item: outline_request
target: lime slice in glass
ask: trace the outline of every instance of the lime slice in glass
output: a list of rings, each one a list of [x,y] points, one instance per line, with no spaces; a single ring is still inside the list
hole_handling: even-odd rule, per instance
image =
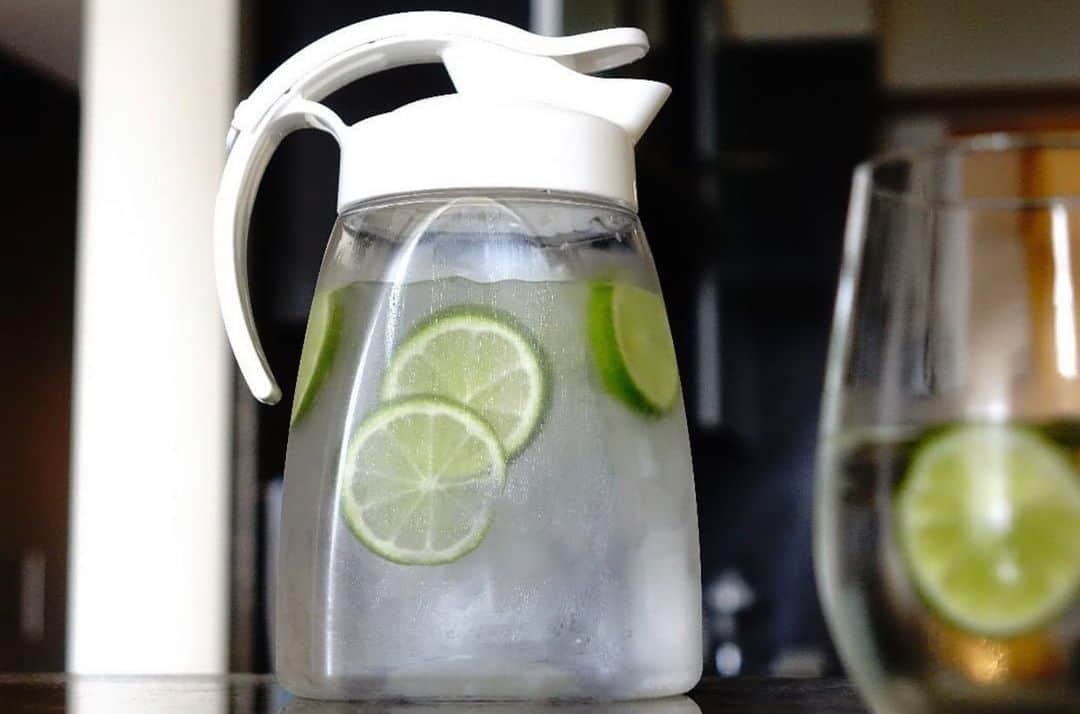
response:
[[[509,316],[480,307],[465,306],[453,308],[436,313],[413,328],[392,356],[384,377],[382,397],[387,400],[412,395],[432,395],[454,400],[474,410],[493,427],[510,457],[521,451],[536,434],[547,406],[548,377],[537,341]]]
[[[345,312],[342,288],[328,292],[316,293],[312,303],[299,367],[290,423],[295,425],[311,408],[319,391],[329,372],[341,338]]]
[[[952,428],[931,438],[918,449],[898,490],[895,517],[898,539],[914,582],[933,611],[963,630],[989,636],[1007,636],[1029,631],[1054,618],[1076,601],[1080,584],[1080,475],[1066,453],[1033,431],[1002,425],[974,425]]]
[[[588,309],[588,337],[593,358],[605,388],[615,397],[632,408],[645,414],[658,415],[670,410],[679,395],[679,382],[674,347],[663,301],[657,294],[630,284],[596,283],[590,290]]]
[[[506,459],[498,437],[488,424],[472,410],[450,401],[428,397],[414,397],[384,405],[365,419],[352,436],[342,467],[340,483],[342,509],[351,530],[362,543],[379,556],[401,564],[440,564],[455,561],[478,546],[492,523],[495,502],[505,483]]]

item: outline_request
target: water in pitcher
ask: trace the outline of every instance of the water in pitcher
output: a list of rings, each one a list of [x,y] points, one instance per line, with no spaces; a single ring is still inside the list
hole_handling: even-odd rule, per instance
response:
[[[341,696],[572,697],[588,692],[621,699],[683,691],[700,675],[700,583],[695,507],[687,431],[669,329],[657,284],[633,245],[613,240],[527,242],[469,237],[467,231],[438,237],[429,225],[425,240],[403,241],[393,254],[410,251],[408,274],[365,280],[355,256],[375,249],[359,229],[332,243],[310,317],[294,408],[288,453],[283,542],[276,668],[294,692],[336,689]],[[320,681],[303,681],[290,673],[320,672]],[[443,272],[432,279],[422,266],[437,263]]]

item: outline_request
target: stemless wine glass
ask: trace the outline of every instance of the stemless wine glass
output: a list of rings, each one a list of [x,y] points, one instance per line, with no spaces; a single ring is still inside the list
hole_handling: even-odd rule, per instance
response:
[[[829,625],[849,674],[878,712],[1080,712],[1080,385],[1078,355],[1080,268],[1080,136],[990,136],[869,162],[855,171],[827,376],[820,442],[815,531],[816,571]]]

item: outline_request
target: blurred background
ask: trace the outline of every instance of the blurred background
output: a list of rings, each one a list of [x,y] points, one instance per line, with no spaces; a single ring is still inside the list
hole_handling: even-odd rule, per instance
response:
[[[654,49],[625,73],[668,82],[675,92],[638,149],[639,196],[671,318],[688,407],[701,526],[707,673],[821,676],[839,672],[816,600],[810,554],[811,494],[819,398],[852,167],[872,153],[981,132],[1080,130],[1080,3],[1063,0],[454,0],[431,2],[315,0],[0,0],[0,133],[3,234],[0,238],[2,367],[9,389],[0,409],[0,670],[155,671],[267,671],[269,664],[268,615],[277,503],[288,428],[288,409],[258,406],[235,376],[216,313],[210,253],[210,219],[229,115],[235,103],[292,53],[337,27],[403,9],[444,9],[482,14],[551,35],[628,24],[646,29]],[[250,262],[256,312],[269,358],[283,384],[292,384],[319,262],[335,213],[337,150],[329,136],[305,131],[287,139],[269,166],[254,213]],[[351,122],[451,88],[440,66],[410,67],[363,80],[329,97],[328,104]]]

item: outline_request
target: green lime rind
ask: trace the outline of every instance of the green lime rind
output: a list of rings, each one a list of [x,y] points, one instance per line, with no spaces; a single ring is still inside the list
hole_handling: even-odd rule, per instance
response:
[[[479,305],[461,305],[439,311],[415,324],[394,351],[383,378],[381,398],[390,400],[418,394],[429,394],[460,402],[485,418],[499,435],[510,458],[520,454],[539,432],[550,406],[552,373],[544,352],[535,336],[514,317],[502,311]]]
[[[663,299],[659,294],[628,284],[616,285],[612,295],[612,310],[617,344],[630,378],[646,400],[662,413],[670,410],[678,399],[680,388],[674,344]]]
[[[456,402],[437,397],[423,396],[407,398],[381,405],[360,424],[352,436],[343,462],[339,482],[341,511],[350,530],[358,540],[374,554],[401,565],[436,565],[454,562],[476,549],[487,535],[494,518],[495,502],[505,486],[507,457],[497,434],[480,415]]]
[[[917,449],[896,495],[894,526],[906,566],[924,602],[938,616],[965,631],[991,637],[1012,636],[1035,630],[1054,620],[1077,601],[1080,590],[1080,475],[1067,452],[1032,430],[1004,425],[964,425],[936,433]]]
[[[594,364],[604,387],[614,397],[638,413],[656,417],[670,410],[678,399],[679,387],[673,347],[662,300],[658,295],[629,284],[602,282],[593,284],[590,289],[587,311],[587,333]],[[646,341],[646,355],[635,351],[643,336]],[[658,371],[661,379],[653,378]]]
[[[612,395],[636,411],[651,416],[659,416],[659,410],[649,403],[633,383],[619,353],[611,312],[612,294],[615,287],[609,283],[591,285],[587,311],[587,323],[588,339],[595,366],[605,389]]]
[[[345,314],[343,294],[344,288],[316,294],[313,300],[298,372],[290,424],[295,425],[312,407],[318,394],[330,371],[342,336]]]

